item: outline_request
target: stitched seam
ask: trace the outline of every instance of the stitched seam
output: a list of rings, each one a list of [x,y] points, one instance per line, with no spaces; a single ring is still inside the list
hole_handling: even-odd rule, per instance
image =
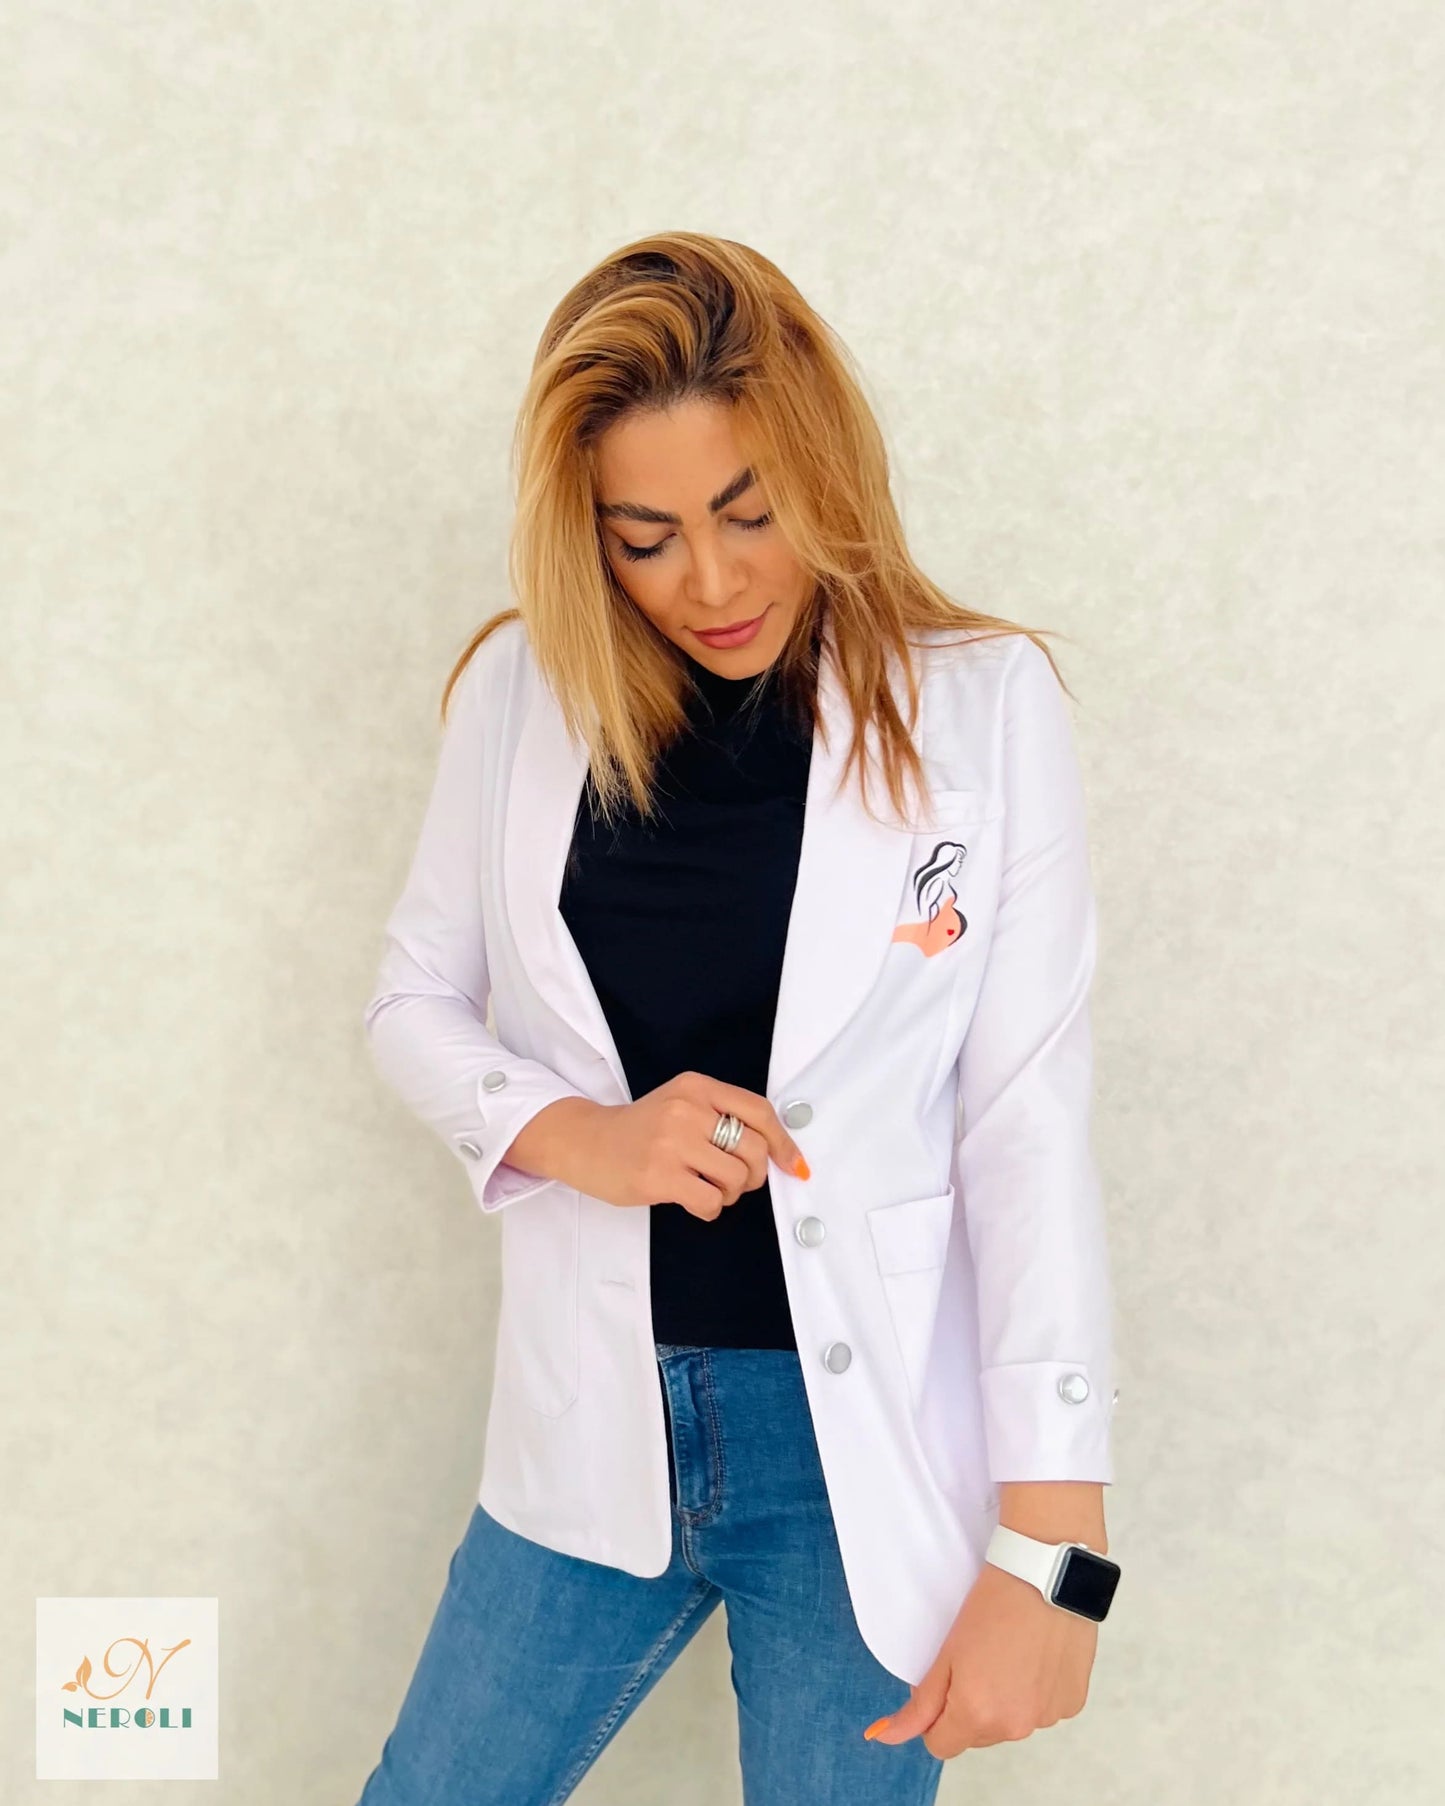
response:
[[[687,1451],[685,1447],[675,1447],[672,1454],[673,1482],[675,1489],[674,1504],[679,1525],[683,1534],[683,1553],[688,1566],[693,1566],[687,1555],[686,1530],[696,1514],[684,1504],[684,1474],[691,1474],[691,1463],[686,1460]],[[669,1437],[675,1442],[681,1440],[676,1437],[676,1419],[670,1395],[667,1400]]]
[[[714,1462],[714,1486],[705,1511],[694,1519],[694,1523],[709,1521],[716,1517],[721,1508],[726,1479],[724,1446],[714,1386],[714,1367],[710,1354],[705,1354],[703,1362],[704,1390],[708,1413]]]
[[[724,1475],[720,1419],[713,1387],[713,1366],[708,1348],[699,1347],[688,1351],[702,1356],[698,1364],[708,1428],[709,1448],[713,1471],[713,1484],[706,1502],[698,1508],[682,1507],[681,1502],[682,1489],[680,1476],[678,1487],[678,1515],[683,1531],[713,1521],[720,1508]],[[692,1551],[684,1533],[684,1549],[687,1564],[700,1573],[692,1559]]]
[[[715,1491],[710,1491],[707,1501],[699,1507],[679,1508],[679,1518],[684,1532],[691,1527],[709,1520],[715,1506]],[[693,1350],[702,1357],[698,1362],[704,1405],[709,1421],[708,1436],[710,1445],[712,1441],[711,1419],[712,1414],[709,1402],[709,1384],[710,1364],[703,1350]],[[691,1549],[684,1538],[688,1564],[697,1571],[691,1557]],[[681,1487],[679,1483],[679,1501],[681,1498]]]
[[[640,1665],[599,1728],[592,1742],[545,1805],[558,1806],[569,1797],[600,1751],[631,1699],[657,1666],[662,1657],[686,1625],[712,1596],[714,1590],[710,1583],[692,1595]]]

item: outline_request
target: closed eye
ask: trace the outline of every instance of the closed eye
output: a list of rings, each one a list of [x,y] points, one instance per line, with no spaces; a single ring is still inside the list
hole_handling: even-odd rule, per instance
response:
[[[667,538],[651,546],[639,547],[622,540],[618,542],[620,552],[627,561],[635,562],[653,558],[660,554],[668,542]],[[747,531],[755,531],[770,525],[774,519],[770,510],[758,517],[750,519],[739,519],[734,524]]]

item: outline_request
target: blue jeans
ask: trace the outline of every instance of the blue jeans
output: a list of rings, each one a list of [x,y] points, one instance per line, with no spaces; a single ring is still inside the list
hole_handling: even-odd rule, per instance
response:
[[[556,1806],[565,1801],[720,1601],[725,1602],[745,1806],[933,1806],[943,1766],[918,1737],[894,1747],[863,1739],[864,1727],[907,1702],[910,1687],[880,1664],[863,1642],[853,1616],[796,1351],[655,1345],[668,1426],[674,1545],[668,1569],[651,1579],[549,1549],[504,1528],[478,1503],[451,1562],[447,1582],[396,1722],[358,1806]],[[657,1714],[649,1734],[664,1736],[667,1720]],[[686,1750],[675,1748],[672,1761],[685,1769]]]

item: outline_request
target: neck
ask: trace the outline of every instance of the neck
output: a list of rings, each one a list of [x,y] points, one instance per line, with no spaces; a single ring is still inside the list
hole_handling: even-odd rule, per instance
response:
[[[766,679],[773,667],[765,667],[763,672],[737,677],[720,675],[685,652],[683,656],[686,670],[703,696],[717,713],[726,714],[741,706],[758,689],[767,688]]]

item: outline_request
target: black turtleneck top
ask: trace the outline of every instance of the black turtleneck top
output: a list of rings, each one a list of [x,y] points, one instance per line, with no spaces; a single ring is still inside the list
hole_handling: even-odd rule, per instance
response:
[[[655,775],[656,815],[645,824],[630,805],[612,830],[597,818],[591,782],[583,786],[558,905],[600,999],[634,1099],[690,1068],[765,1095],[775,1009],[803,826],[812,729],[788,710],[772,669],[755,678],[722,678],[684,653],[685,669],[696,687],[687,697],[688,725],[662,756]],[[767,1182],[707,1221],[671,1201],[650,1206],[652,1320],[655,1341],[697,1345],[796,1349]]]

